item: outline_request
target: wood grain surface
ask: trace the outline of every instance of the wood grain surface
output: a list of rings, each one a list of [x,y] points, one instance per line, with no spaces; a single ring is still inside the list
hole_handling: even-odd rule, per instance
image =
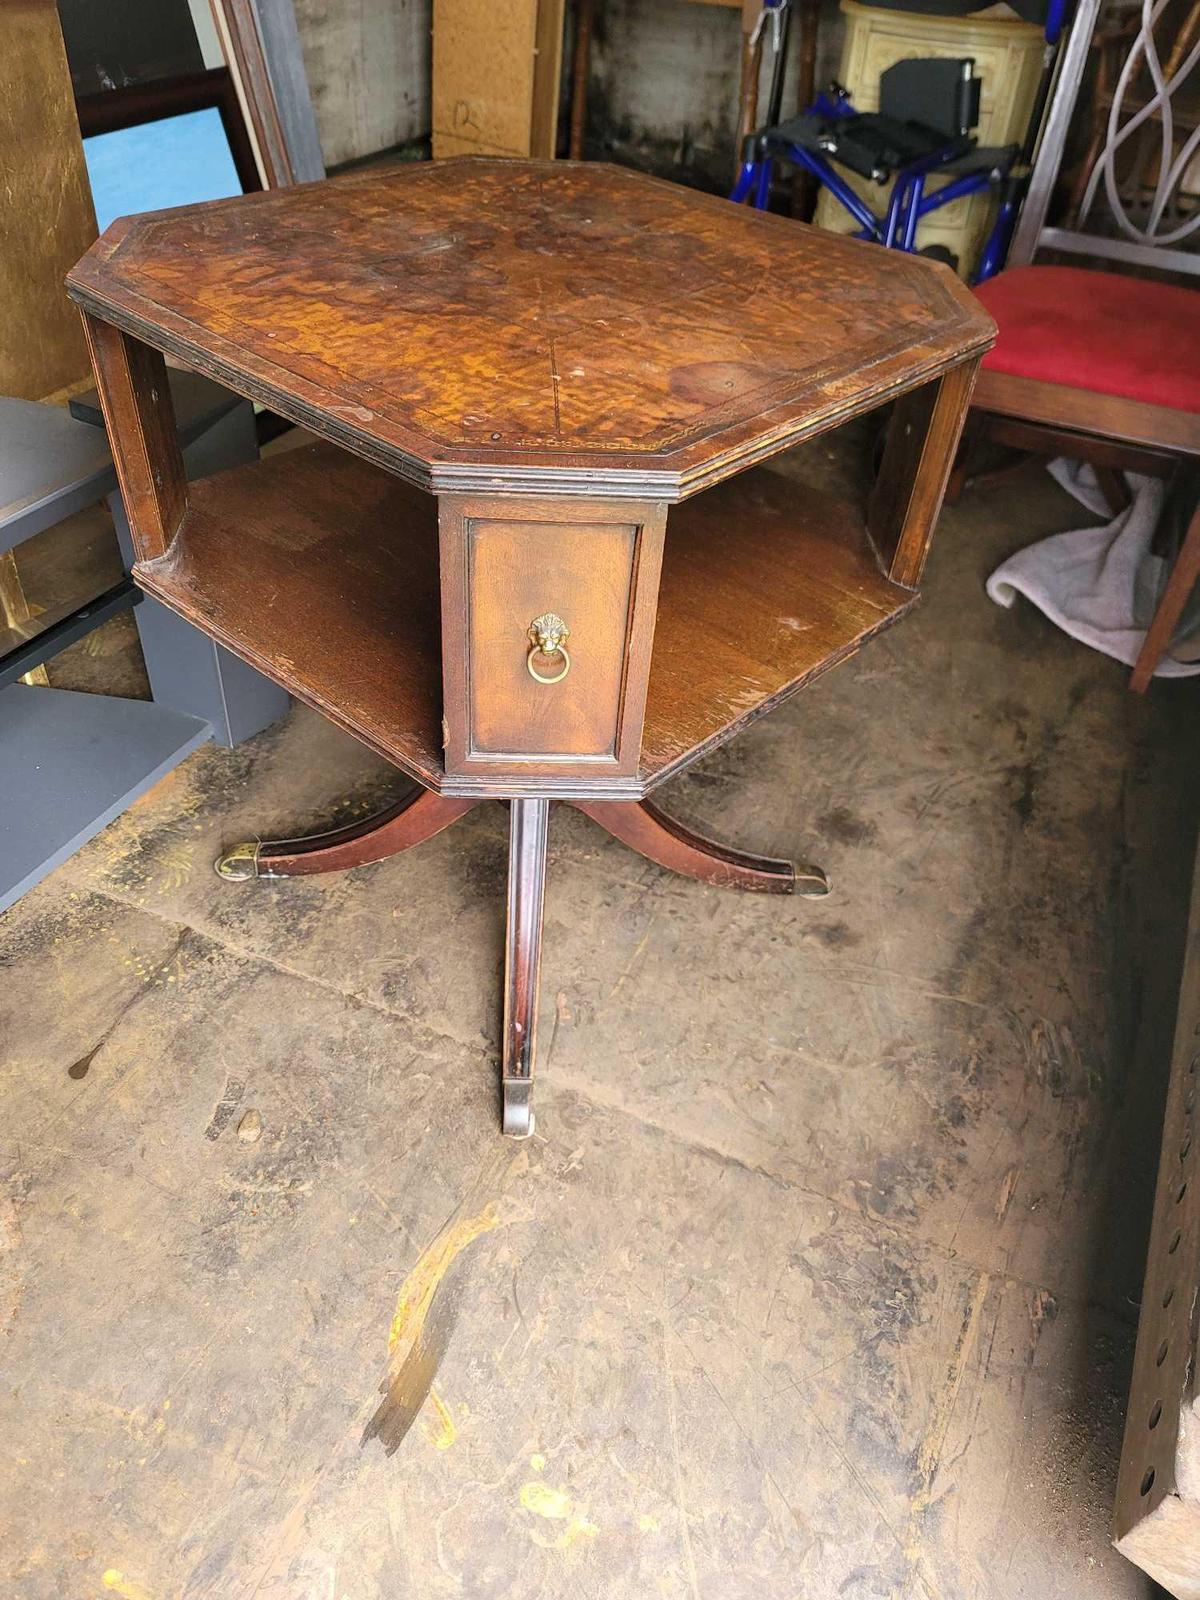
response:
[[[1039,422],[1058,428],[1180,454],[1200,455],[1200,414],[1176,410],[1144,402],[990,370],[982,369],[972,402],[975,411]]]
[[[662,780],[707,749],[713,749],[846,657],[916,604],[916,595],[888,581],[878,569],[859,510],[781,474],[757,469],[671,510],[668,521],[642,747],[641,772],[648,785]]]
[[[631,581],[638,530],[633,523],[609,523],[582,530],[570,522],[545,522],[481,517],[473,520],[470,542],[471,605],[468,648],[472,664],[471,729],[473,750],[485,755],[528,754],[559,750],[576,757],[612,758],[620,707],[625,642],[631,598]],[[568,677],[560,684],[537,684],[527,669],[527,625],[539,615],[560,609],[571,617],[571,643],[579,636],[590,640],[590,647],[575,645]],[[562,669],[556,658],[540,668],[544,676]]]
[[[168,555],[135,567],[138,584],[424,784],[437,788],[442,769],[440,640],[436,503],[398,480],[328,446],[299,449],[191,484],[184,523]]]
[[[0,301],[4,308],[0,334],[0,394],[37,401],[85,382],[87,354],[80,328],[63,292],[63,277],[71,265],[96,239],[96,223],[62,35],[54,0],[10,0],[0,8],[0,234]]]
[[[84,315],[84,327],[111,450],[138,559],[147,560],[162,556],[171,544],[183,516],[188,492],[173,403],[163,358],[157,350],[126,335],[112,325]]]
[[[941,378],[903,396],[890,419],[884,457],[868,503],[867,523],[889,577],[908,588],[918,587],[960,439],[979,365],[970,361],[950,370]]]
[[[422,164],[115,222],[70,276],[70,292],[85,307],[182,361],[428,489],[622,494],[675,500],[905,391],[985,350],[994,326],[967,290],[939,264],[873,247],[607,165],[479,159]]]

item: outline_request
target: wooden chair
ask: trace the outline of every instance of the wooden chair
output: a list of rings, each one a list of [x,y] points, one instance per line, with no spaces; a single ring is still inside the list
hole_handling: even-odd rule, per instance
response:
[[[973,399],[967,450],[983,438],[1035,453],[1066,456],[1092,463],[1114,510],[1121,510],[1119,468],[1167,477],[1185,459],[1200,459],[1200,295],[1195,290],[1076,267],[1035,265],[1008,269],[976,291],[1001,330],[997,344],[985,359]],[[1200,571],[1200,514],[1194,514],[1132,674],[1131,688],[1142,693],[1166,650]]]
[[[1098,7],[1097,0],[1081,0],[1064,57],[1062,79],[1070,88],[1052,104],[1007,269],[978,288],[977,295],[997,322],[1000,337],[983,364],[966,430],[966,445],[950,487],[952,499],[969,473],[972,448],[983,438],[1030,452],[1091,462],[1115,511],[1123,507],[1121,468],[1168,477],[1184,462],[1200,458],[1200,297],[1194,289],[1154,279],[1073,266],[1035,264],[1037,250],[1047,248],[1176,273],[1200,271],[1200,255],[1045,226]],[[1143,692],[1169,643],[1200,572],[1200,515],[1193,515],[1131,677],[1131,689]]]

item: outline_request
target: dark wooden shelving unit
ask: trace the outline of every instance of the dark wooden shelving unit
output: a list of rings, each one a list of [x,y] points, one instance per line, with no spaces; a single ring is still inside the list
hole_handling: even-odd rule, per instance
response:
[[[435,499],[332,445],[321,443],[221,474],[192,487],[185,516],[169,555],[134,569],[141,586],[430,788],[454,793],[442,760],[442,687],[437,509]],[[916,596],[882,576],[860,512],[779,473],[757,468],[670,510],[638,773],[648,790],[704,748],[716,747],[846,656],[913,606]]]

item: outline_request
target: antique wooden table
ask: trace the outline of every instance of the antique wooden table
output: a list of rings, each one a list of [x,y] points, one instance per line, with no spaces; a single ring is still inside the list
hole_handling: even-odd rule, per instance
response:
[[[70,274],[69,291],[82,309],[139,560],[133,574],[141,586],[415,778],[413,795],[381,818],[310,839],[239,845],[217,865],[226,877],[286,877],[373,862],[428,838],[485,798],[509,801],[510,839],[502,1083],[504,1131],[529,1133],[548,808],[552,799],[571,803],[653,861],[712,883],[772,892],[825,893],[821,871],[750,856],[692,835],[644,797],[887,626],[912,605],[977,367],[995,331],[968,291],[944,268],[605,165],[474,160],[424,164],[116,221]],[[189,485],[182,475],[163,354],[310,428],[321,443]],[[759,466],[793,443],[896,400],[879,478],[861,507],[837,502]]]

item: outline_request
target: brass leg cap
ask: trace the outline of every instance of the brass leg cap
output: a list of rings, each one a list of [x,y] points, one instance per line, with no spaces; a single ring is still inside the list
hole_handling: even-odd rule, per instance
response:
[[[247,881],[258,877],[258,858],[260,846],[258,841],[247,841],[235,845],[214,863],[216,873],[225,881],[238,882]]]
[[[830,890],[829,880],[823,870],[810,864],[796,864],[795,869],[795,885],[794,892],[797,896],[805,898],[821,898],[829,894]]]
[[[534,1134],[535,1118],[530,1104],[531,1078],[504,1078],[502,1082],[503,1105],[502,1130],[507,1137],[526,1138]]]

